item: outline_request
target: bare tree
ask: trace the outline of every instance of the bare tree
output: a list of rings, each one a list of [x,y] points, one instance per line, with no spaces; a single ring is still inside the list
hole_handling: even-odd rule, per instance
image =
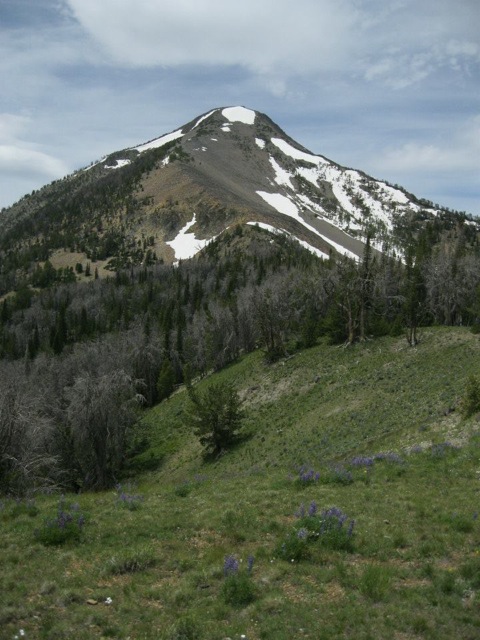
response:
[[[68,423],[71,429],[75,456],[83,476],[81,480],[85,488],[102,489],[112,485],[116,480],[125,460],[129,435],[137,417],[136,409],[142,398],[136,393],[134,380],[122,370],[118,370],[108,375],[95,375],[88,373],[78,376],[73,385],[66,393],[69,402],[67,412]]]

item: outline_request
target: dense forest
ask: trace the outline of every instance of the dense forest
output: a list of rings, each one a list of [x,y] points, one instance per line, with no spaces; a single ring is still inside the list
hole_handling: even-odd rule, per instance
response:
[[[98,489],[114,484],[128,456],[142,446],[140,431],[134,426],[142,409],[169,397],[176,385],[223,367],[245,353],[261,347],[270,362],[324,339],[333,344],[346,345],[388,334],[403,335],[412,347],[421,339],[420,327],[431,324],[480,326],[480,251],[475,231],[465,223],[446,231],[431,224],[410,244],[402,261],[373,251],[367,240],[364,258],[358,262],[332,255],[329,260],[320,260],[291,239],[252,227],[237,226],[209,244],[197,258],[172,266],[157,264],[120,270],[107,279],[96,278],[93,265],[88,282],[75,282],[75,275],[58,277],[47,264],[40,268],[35,290],[26,284],[0,302],[0,486],[3,491],[24,492],[39,486],[60,486],[71,490]]]

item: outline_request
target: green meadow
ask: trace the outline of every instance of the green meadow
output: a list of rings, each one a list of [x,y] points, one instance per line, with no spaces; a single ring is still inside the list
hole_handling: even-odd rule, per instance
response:
[[[480,423],[475,415],[465,420],[459,411],[469,377],[480,373],[480,338],[463,328],[431,328],[423,330],[417,348],[410,348],[403,337],[377,339],[346,348],[322,344],[269,365],[261,352],[251,353],[230,366],[195,383],[200,392],[213,382],[232,381],[243,401],[245,419],[240,442],[215,460],[204,461],[200,444],[183,419],[188,398],[184,388],[143,415],[137,430],[136,455],[130,460],[117,488],[105,492],[72,494],[38,493],[23,499],[0,498],[0,638],[70,639],[111,638],[138,640],[230,640],[437,639],[473,640],[480,637],[480,458]],[[328,516],[334,506],[341,516]]]

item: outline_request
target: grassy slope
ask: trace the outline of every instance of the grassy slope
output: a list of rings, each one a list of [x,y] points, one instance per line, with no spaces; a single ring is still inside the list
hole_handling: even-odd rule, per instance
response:
[[[238,638],[277,640],[336,638],[477,638],[480,634],[480,523],[473,517],[478,507],[478,424],[475,419],[463,423],[457,412],[443,414],[459,402],[468,374],[479,372],[480,340],[463,329],[428,329],[417,349],[408,349],[403,339],[382,339],[348,349],[320,346],[303,352],[288,361],[266,366],[257,352],[199,384],[208,385],[212,379],[233,379],[246,400],[248,439],[213,464],[202,464],[200,447],[182,425],[183,391],[149,412],[144,421],[151,434],[152,448],[137,459],[139,468],[161,462],[157,469],[137,476],[135,487],[126,491],[144,498],[136,511],[120,506],[114,492],[67,497],[67,503],[77,501],[87,517],[84,542],[48,548],[33,540],[33,533],[55,509],[59,496],[36,497],[37,515],[29,515],[8,499],[0,512],[2,528],[0,638],[13,638],[22,627],[29,638],[122,638],[209,639]],[[321,508],[337,505],[356,521],[355,549],[352,553],[312,547],[310,559],[292,563],[278,558],[277,549],[295,523],[294,511],[314,499]],[[222,596],[223,559],[229,553],[246,562],[248,554],[256,556],[252,577],[256,592],[254,602],[241,608],[226,604]],[[396,450],[406,462],[376,461],[371,471],[347,466],[352,456]],[[308,464],[321,474],[320,482],[302,488],[295,479],[298,465]],[[331,470],[333,462],[351,470],[354,482],[345,486]],[[449,440],[459,446],[433,450],[429,445]]]

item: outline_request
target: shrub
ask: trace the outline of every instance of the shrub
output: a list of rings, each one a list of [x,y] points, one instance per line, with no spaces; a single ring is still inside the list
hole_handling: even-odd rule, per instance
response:
[[[192,485],[189,481],[185,481],[179,485],[175,487],[174,491],[175,495],[179,496],[180,497],[187,497],[190,493],[192,490]]]
[[[283,542],[279,546],[277,549],[277,556],[285,560],[292,562],[296,562],[308,558],[309,551],[307,543],[308,541],[308,531],[302,528],[301,529],[290,532]]]
[[[462,533],[467,533],[471,532],[474,528],[475,520],[473,516],[467,516],[463,514],[453,513],[450,520],[453,529]]]
[[[139,509],[143,501],[143,496],[136,494],[137,495],[128,493],[124,490],[120,484],[116,484],[117,495],[116,502],[120,507],[125,508],[132,511]],[[128,489],[130,487],[125,487]]]
[[[303,466],[298,470],[297,483],[300,486],[305,486],[317,483],[320,479],[320,473],[315,471],[314,469]]]
[[[80,511],[78,505],[72,505],[68,511],[66,508],[63,496],[59,502],[57,514],[54,518],[47,518],[44,522],[43,527],[35,531],[35,539],[45,545],[59,545],[69,541],[79,542],[83,536],[83,530],[85,522],[85,517]]]
[[[376,602],[384,599],[388,592],[391,581],[391,574],[387,568],[380,565],[370,564],[364,570],[359,582],[359,587],[362,594]]]
[[[15,499],[8,512],[10,517],[14,518],[18,517],[22,515],[26,515],[30,517],[35,517],[39,512],[39,510],[35,503],[34,499]]]
[[[175,623],[166,636],[166,640],[199,640],[201,637],[201,628],[195,620],[190,617],[182,617]]]
[[[224,582],[222,586],[222,595],[225,602],[234,606],[239,607],[245,606],[254,600],[255,596],[255,590],[251,575],[254,561],[253,556],[249,556],[247,563],[247,569],[243,571],[239,571],[239,563],[233,554],[225,557],[224,566]]]
[[[119,575],[142,572],[152,566],[156,563],[156,558],[153,552],[149,547],[145,547],[131,551],[130,550],[119,555],[109,559],[107,567],[107,573],[115,575]]]
[[[336,484],[347,485],[352,484],[354,480],[351,472],[346,469],[341,465],[337,464],[329,468],[327,473],[322,477],[322,482],[327,483],[332,483]]]
[[[349,520],[346,514],[340,509],[334,506],[319,513],[316,504],[313,500],[307,511],[302,504],[296,515],[298,519],[295,527],[277,549],[278,556],[286,560],[298,561],[309,556],[309,544],[314,543],[331,549],[353,551],[353,537],[355,524],[355,520]]]
[[[468,418],[480,411],[480,382],[478,378],[472,375],[468,379],[464,396],[461,401],[461,413],[464,418]]]
[[[311,503],[308,515],[299,519],[298,526],[300,530],[305,529],[307,540],[316,542],[331,549],[352,551],[353,547],[353,537],[355,522],[353,519],[349,521],[347,516],[341,509],[334,507],[325,510],[319,514],[312,508],[315,503]]]

